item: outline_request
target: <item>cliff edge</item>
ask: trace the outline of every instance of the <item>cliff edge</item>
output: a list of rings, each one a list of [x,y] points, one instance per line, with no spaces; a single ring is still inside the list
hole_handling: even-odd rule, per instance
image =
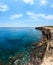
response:
[[[40,65],[53,65],[53,26],[47,26],[43,27],[36,27],[36,29],[41,31],[42,33],[42,38],[41,42],[39,42],[37,46],[39,47],[45,44],[46,44],[46,49],[44,53],[43,59],[42,60],[42,64]]]

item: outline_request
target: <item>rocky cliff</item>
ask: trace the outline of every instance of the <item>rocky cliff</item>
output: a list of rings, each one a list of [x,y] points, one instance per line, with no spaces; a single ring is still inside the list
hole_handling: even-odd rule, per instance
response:
[[[53,27],[49,26],[44,26],[46,27],[36,27],[36,29],[40,30],[42,33],[42,38],[41,42],[39,42],[37,46],[40,47],[44,45],[45,44],[46,44],[46,48],[43,56],[42,63],[41,65],[53,65]]]
[[[36,43],[38,44],[35,43],[27,45],[26,46],[26,50],[18,55],[12,58],[11,59],[7,65],[53,65],[53,27],[51,26],[46,26],[44,27],[37,27],[34,29],[40,30],[42,33],[42,37],[40,41],[41,42]],[[23,57],[24,56],[26,57]],[[22,64],[23,63],[25,64]]]

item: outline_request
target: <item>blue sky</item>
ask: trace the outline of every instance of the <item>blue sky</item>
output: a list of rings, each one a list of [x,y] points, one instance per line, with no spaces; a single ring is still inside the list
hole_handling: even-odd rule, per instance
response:
[[[33,27],[40,26],[44,26],[47,25],[45,26],[49,25],[53,25],[53,0],[0,0],[0,27]]]

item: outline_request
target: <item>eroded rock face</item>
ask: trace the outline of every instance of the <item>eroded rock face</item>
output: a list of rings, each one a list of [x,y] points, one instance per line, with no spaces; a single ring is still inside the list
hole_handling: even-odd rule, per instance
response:
[[[41,40],[42,43],[39,43],[38,46],[42,46],[45,42],[47,44],[46,50],[45,51],[44,56],[42,60],[43,60],[43,63],[40,65],[53,65],[53,27],[37,27],[36,29],[40,30],[42,33],[42,42]],[[51,61],[52,59],[52,63]],[[44,41],[44,42],[43,42],[43,41]]]

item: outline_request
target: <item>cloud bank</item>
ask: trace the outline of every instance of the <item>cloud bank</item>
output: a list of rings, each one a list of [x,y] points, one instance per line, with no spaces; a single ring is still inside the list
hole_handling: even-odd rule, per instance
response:
[[[33,18],[37,19],[38,17],[38,19],[41,18],[48,20],[53,20],[53,15],[51,14],[45,15],[47,14],[41,13],[35,14],[29,11],[25,12],[27,13],[27,15],[31,17],[32,18]]]

